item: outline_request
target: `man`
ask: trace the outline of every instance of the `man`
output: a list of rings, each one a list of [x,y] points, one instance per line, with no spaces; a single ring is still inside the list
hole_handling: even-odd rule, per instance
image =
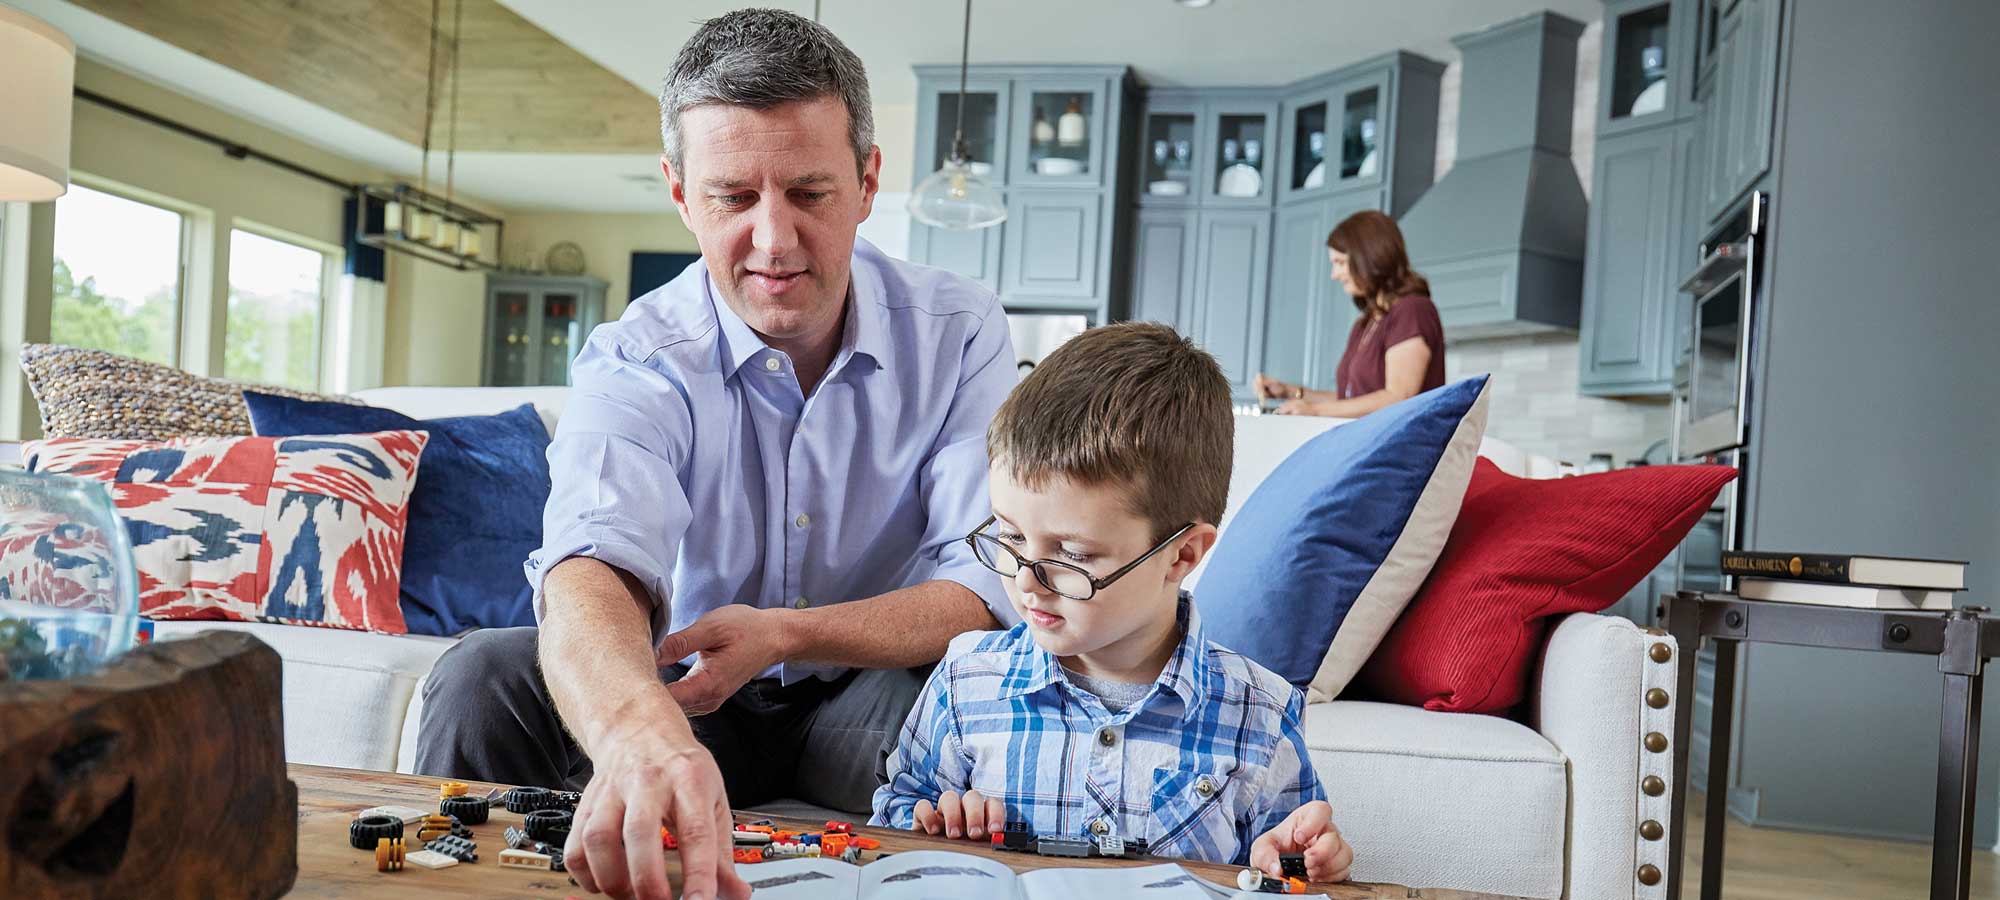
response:
[[[909,668],[936,662],[954,635],[1014,621],[1000,584],[960,540],[986,515],[984,429],[1016,378],[1003,314],[992,295],[966,279],[893,261],[854,237],[873,204],[881,165],[861,61],[826,29],[791,13],[746,9],[706,22],[680,51],[662,90],[663,169],[682,219],[698,239],[704,260],[594,332],[572,367],[574,390],[549,453],[554,486],[545,516],[545,545],[527,562],[540,627],[475,632],[441,660],[426,686],[417,771],[527,784],[587,784],[568,843],[568,865],[585,888],[622,896],[668,897],[658,826],[673,826],[682,846],[685,897],[747,896],[730,863],[728,809],[788,796],[865,814],[896,731],[921,685]]]

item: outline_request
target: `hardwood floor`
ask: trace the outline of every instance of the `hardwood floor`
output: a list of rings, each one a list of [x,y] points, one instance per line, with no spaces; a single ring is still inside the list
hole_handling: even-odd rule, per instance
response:
[[[1823,898],[1863,898],[1892,900],[1928,898],[1931,850],[1927,844],[1824,835],[1771,828],[1752,828],[1732,818],[1725,833],[1726,856],[1723,896],[1732,900],[1819,900]],[[1702,794],[1692,794],[1689,800],[1688,859],[1682,896],[1687,900],[1697,899],[1700,881],[1700,836],[1703,825]],[[1974,847],[1971,897],[1980,900],[2000,900],[2000,855]]]

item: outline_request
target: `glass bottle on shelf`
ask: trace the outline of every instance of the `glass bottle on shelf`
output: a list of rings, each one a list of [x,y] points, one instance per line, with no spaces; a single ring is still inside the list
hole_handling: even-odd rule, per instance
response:
[[[1065,110],[1058,120],[1056,131],[1056,139],[1059,144],[1074,146],[1083,144],[1087,137],[1087,122],[1081,106],[1081,98],[1072,96]]]
[[[1039,144],[1047,144],[1056,141],[1056,129],[1048,122],[1041,109],[1037,108],[1035,112],[1035,118],[1032,127],[1033,141]]]

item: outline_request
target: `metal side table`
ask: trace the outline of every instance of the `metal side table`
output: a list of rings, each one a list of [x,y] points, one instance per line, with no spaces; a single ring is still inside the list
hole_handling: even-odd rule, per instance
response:
[[[1704,639],[1717,642],[1710,743],[1709,784],[1727,786],[1736,670],[1740,644],[1747,641],[1814,647],[1932,655],[1937,658],[1943,686],[1931,885],[1931,900],[1964,900],[1968,897],[1971,842],[1984,663],[2000,649],[2000,619],[1985,618],[1983,606],[1931,612],[1863,609],[1745,600],[1733,594],[1681,592],[1666,599],[1666,624],[1685,655],[1678,676],[1670,808],[1672,817],[1667,898],[1680,899],[1684,861],[1686,784],[1696,668],[1693,658]],[[1727,788],[1708,790],[1702,849],[1701,900],[1720,900],[1723,868]]]

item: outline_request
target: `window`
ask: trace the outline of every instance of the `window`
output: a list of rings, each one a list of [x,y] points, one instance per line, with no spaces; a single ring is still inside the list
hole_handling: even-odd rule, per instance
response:
[[[231,230],[224,375],[236,379],[313,390],[319,387],[322,329],[330,255],[316,250],[239,228]]]
[[[56,204],[51,320],[51,338],[54,343],[104,350],[170,365],[177,363],[185,221],[179,212],[76,184]]]

